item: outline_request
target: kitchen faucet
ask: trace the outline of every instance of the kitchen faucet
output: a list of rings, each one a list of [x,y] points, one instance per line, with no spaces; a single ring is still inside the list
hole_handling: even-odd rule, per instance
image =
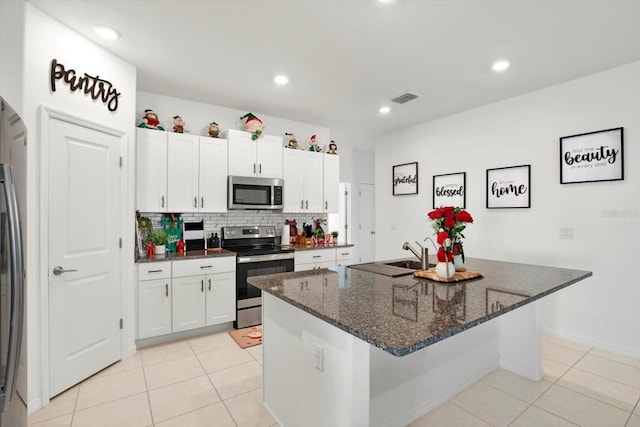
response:
[[[419,242],[415,241],[415,242],[421,249],[420,255],[408,242],[405,241],[402,246],[403,250],[408,250],[412,252],[421,262],[421,270],[428,270],[428,249],[422,246]]]

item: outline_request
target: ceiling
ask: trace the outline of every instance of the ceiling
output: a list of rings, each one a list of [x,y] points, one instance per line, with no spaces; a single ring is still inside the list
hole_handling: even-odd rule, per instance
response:
[[[137,67],[137,89],[329,127],[332,134],[349,134],[365,143],[371,135],[389,132],[635,61],[640,60],[640,0],[439,0],[396,0],[385,5],[377,0],[28,0],[62,22]],[[116,41],[99,40],[90,27],[95,24],[111,25],[123,35]],[[498,74],[490,69],[493,61],[505,58],[513,64],[508,70]],[[421,96],[401,106],[389,100],[408,91]],[[290,83],[283,87],[275,85],[272,78],[281,72],[289,76]],[[393,108],[384,116],[378,110],[383,104]]]

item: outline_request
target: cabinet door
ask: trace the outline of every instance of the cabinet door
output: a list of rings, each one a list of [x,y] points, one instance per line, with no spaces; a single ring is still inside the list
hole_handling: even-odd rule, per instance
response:
[[[167,161],[168,197],[168,211],[173,212],[197,212],[199,204],[198,199],[198,169],[199,147],[199,137],[195,136],[176,133],[168,133],[168,157]]]
[[[169,333],[171,332],[172,325],[171,318],[171,280],[168,278],[154,280],[140,281],[138,285],[138,338],[141,339]]]
[[[200,137],[199,172],[199,208],[200,212],[226,212],[227,208],[227,141],[223,139]]]
[[[316,152],[304,151],[304,163],[303,180],[304,190],[305,212],[314,213],[319,213],[323,212],[323,159],[324,155]]]
[[[176,277],[172,278],[172,312],[173,318],[172,320],[173,332],[188,330],[205,326],[205,275],[198,276]]]
[[[137,209],[143,212],[167,212],[167,133],[162,131],[138,128],[136,135],[136,161],[137,165],[136,178],[136,205]]]
[[[324,180],[323,190],[324,192],[324,201],[323,208],[325,213],[337,213],[339,209],[339,157],[336,155],[324,154],[323,176]]]
[[[229,129],[227,134],[228,136],[228,171],[229,175],[240,176],[255,176],[257,171],[256,152],[256,142],[251,139],[251,134],[247,132]]]
[[[283,166],[284,192],[284,200],[283,213],[298,213],[304,211],[303,200],[304,202],[303,183],[303,150],[283,149]]]
[[[281,137],[266,135],[256,141],[257,176],[271,178],[283,178],[283,146],[282,148],[283,142]]]
[[[224,273],[206,275],[206,325],[208,326],[232,321],[236,320],[236,301],[235,272],[228,272]]]

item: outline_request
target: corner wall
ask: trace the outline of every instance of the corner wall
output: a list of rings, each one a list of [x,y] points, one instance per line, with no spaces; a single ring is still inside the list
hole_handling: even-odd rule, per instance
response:
[[[122,263],[122,305],[125,327],[122,337],[124,356],[135,351],[135,335],[133,266],[133,214],[134,210],[133,203],[133,152],[136,87],[136,71],[134,67],[83,37],[28,2],[23,2],[25,11],[24,20],[25,35],[24,52],[24,85],[23,118],[29,131],[27,175],[27,247],[28,373],[29,413],[40,407],[48,394],[42,390],[43,366],[48,361],[43,357],[42,338],[48,326],[48,319],[42,317],[42,292],[47,283],[47,267],[41,257],[43,253],[40,243],[41,223],[47,224],[48,206],[41,204],[41,144],[39,108],[43,105],[109,127],[124,131],[128,137],[127,146],[123,148],[124,165],[123,212],[121,218],[123,234],[123,257],[132,262]],[[78,73],[99,74],[101,78],[109,80],[121,93],[117,110],[111,113],[103,103],[79,92],[72,93],[66,84],[59,83],[56,92],[50,92],[49,74],[51,62],[55,58],[66,67],[75,69]]]
[[[637,304],[640,299],[640,285],[632,274],[635,257],[640,251],[640,172],[640,120],[640,61],[410,128],[377,139],[375,154],[376,190],[376,259],[385,259],[409,256],[401,247],[404,241],[422,240],[433,233],[425,215],[432,209],[432,175],[466,171],[467,197],[466,207],[476,221],[465,230],[465,253],[473,257],[573,268],[593,271],[593,277],[554,294],[546,299],[544,314],[545,327],[548,332],[587,344],[640,358],[640,324],[637,319]],[[586,183],[565,185],[559,183],[559,137],[612,128],[624,126],[624,181]],[[531,209],[485,209],[486,168],[531,164]],[[392,197],[391,166],[414,161],[419,162],[419,195]],[[573,228],[573,240],[559,239],[560,228]]]

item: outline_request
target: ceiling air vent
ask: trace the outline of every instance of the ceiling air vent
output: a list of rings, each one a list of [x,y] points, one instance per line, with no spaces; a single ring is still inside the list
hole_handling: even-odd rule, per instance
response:
[[[417,98],[419,96],[418,95],[411,93],[407,92],[397,97],[392,99],[391,101],[399,104],[403,104],[407,102]]]

